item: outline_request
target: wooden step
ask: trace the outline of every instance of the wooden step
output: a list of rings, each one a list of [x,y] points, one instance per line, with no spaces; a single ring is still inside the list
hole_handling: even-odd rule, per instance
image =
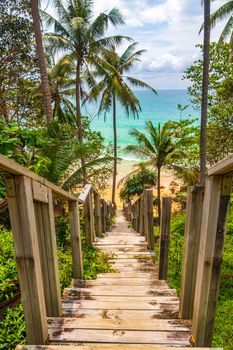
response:
[[[170,289],[155,287],[135,286],[129,289],[128,286],[119,286],[116,289],[115,286],[94,286],[91,288],[66,288],[64,291],[64,298],[72,298],[76,299],[82,296],[95,296],[100,295],[123,296],[160,296],[176,296],[176,289]]]
[[[127,286],[130,288],[136,286],[146,286],[144,287],[152,286],[150,287],[164,286],[168,287],[167,282],[153,278],[147,278],[149,279],[144,278],[140,278],[134,277],[136,278],[131,278],[129,282],[129,278],[103,278],[95,280],[74,280],[74,286],[81,287],[102,286]]]
[[[119,319],[99,319],[91,318],[87,319],[83,318],[68,318],[59,317],[55,318],[48,318],[48,324],[49,328],[62,329],[66,328],[69,329],[95,329],[130,330],[160,331],[175,331],[190,332],[190,322],[186,321],[181,322],[178,320],[145,319],[143,318],[133,319],[135,318],[129,318],[125,320]]]
[[[149,344],[113,344],[115,343],[109,344],[90,344],[86,344],[72,345],[44,345],[46,346],[38,345],[18,345],[15,350],[103,350],[158,350],[212,350],[223,350],[222,348],[214,349],[215,348],[191,347],[193,348],[187,347],[175,347],[163,345]]]

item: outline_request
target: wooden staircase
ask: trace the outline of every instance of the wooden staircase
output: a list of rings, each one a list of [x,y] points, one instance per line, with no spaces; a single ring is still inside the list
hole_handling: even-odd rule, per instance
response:
[[[113,253],[111,263],[115,271],[111,273],[99,274],[97,279],[87,281],[75,280],[73,288],[66,288],[64,292],[63,307],[63,317],[55,318],[48,318],[50,345],[46,346],[32,345],[28,346],[22,345],[17,346],[17,350],[98,350],[102,349],[109,350],[150,350],[170,350],[175,348],[184,350],[191,348],[191,331],[189,322],[180,320],[178,315],[179,305],[179,300],[174,289],[169,288],[167,281],[157,279],[157,267],[153,260],[152,254],[148,251],[145,239],[130,228],[122,215],[118,213],[113,230],[94,244],[104,252]],[[196,348],[200,350],[205,348]]]

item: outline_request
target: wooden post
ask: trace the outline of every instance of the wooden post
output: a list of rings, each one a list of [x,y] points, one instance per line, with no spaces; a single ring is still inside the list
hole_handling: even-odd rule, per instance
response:
[[[204,193],[204,186],[193,186],[188,189],[187,205],[186,214],[185,232],[184,241],[184,250],[182,264],[182,277],[181,282],[180,305],[180,315],[181,319],[192,319],[193,313],[194,296],[195,292],[197,269],[198,255],[200,240],[200,234],[202,214],[203,207]]]
[[[41,265],[45,299],[47,316],[52,317],[58,317],[62,315],[61,293],[59,273],[58,264],[57,252],[56,237],[53,206],[52,193],[51,189],[47,189],[48,197],[48,203],[45,203],[36,201],[34,205],[35,211],[40,256]]]
[[[94,223],[93,208],[92,191],[90,191],[86,199],[84,206],[85,227],[85,228],[87,243],[90,247],[94,241]]]
[[[170,231],[171,209],[172,201],[171,197],[163,197],[162,200],[162,210],[160,228],[160,241],[159,248],[160,246],[159,259],[159,279],[162,280],[167,280],[168,262],[169,241],[170,239]]]
[[[196,347],[207,346],[211,346],[218,295],[224,243],[226,221],[230,198],[230,194],[232,183],[232,178],[219,175],[214,175],[207,178],[203,209],[200,244],[198,260],[197,275],[197,279],[195,292],[193,318],[192,326],[193,340]]]
[[[39,254],[39,247],[37,233],[33,199],[30,179],[25,176],[17,176],[6,180],[8,199],[8,204],[12,229],[14,238],[14,242],[19,279],[21,294],[21,299],[23,304],[27,338],[29,344],[35,345],[40,344],[47,344],[48,338],[48,331],[44,293],[40,259]]]
[[[79,208],[77,200],[72,202],[69,202],[69,218],[71,229],[71,245],[72,251],[73,273],[73,278],[76,279],[82,279],[83,275],[82,253],[82,252],[80,229]]]
[[[144,213],[143,211],[144,221],[143,219],[144,225],[144,233],[146,241],[148,242],[148,223],[147,206],[147,202],[146,193],[147,195],[146,188],[143,193],[143,205]]]
[[[101,210],[102,226],[102,232],[105,233],[106,231],[106,215],[105,200],[103,199],[101,199]]]
[[[131,220],[133,229],[136,230],[136,205],[135,202],[132,206],[131,213]]]
[[[148,247],[150,251],[154,251],[155,240],[154,237],[154,225],[153,206],[153,191],[152,189],[148,189],[146,190],[147,208],[147,213],[148,231]]]
[[[94,196],[94,206],[95,224],[95,229],[96,235],[97,237],[101,237],[102,230],[101,223],[101,206],[100,195],[97,193],[95,193]]]
[[[136,232],[139,232],[139,210],[140,210],[139,206],[140,204],[140,200],[138,199],[135,203],[135,228]]]
[[[144,206],[143,197],[141,197],[140,202],[140,206],[139,221],[139,232],[142,236],[143,235],[144,219]]]

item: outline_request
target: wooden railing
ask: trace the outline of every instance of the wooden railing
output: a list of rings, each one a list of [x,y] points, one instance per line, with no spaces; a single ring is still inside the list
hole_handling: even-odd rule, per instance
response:
[[[180,300],[180,315],[181,319],[185,319],[192,320],[192,341],[194,346],[199,347],[210,347],[212,342],[214,324],[217,305],[222,261],[226,227],[227,216],[232,188],[233,168],[233,154],[216,164],[208,170],[205,187],[199,186],[193,186],[188,189],[185,229]],[[159,278],[167,279],[168,255],[170,229],[171,199],[163,197],[160,230]],[[135,202],[124,205],[124,212],[127,219],[131,221],[135,230],[148,237],[148,209],[151,213],[151,205],[146,192]]]
[[[57,198],[68,203],[71,232],[71,242],[73,265],[73,279],[83,279],[82,254],[80,231],[79,202],[84,208],[84,214],[86,238],[89,245],[93,244],[95,237],[105,233],[114,211],[110,202],[106,203],[91,185],[86,185],[83,192],[78,197],[60,188],[16,163],[0,155],[0,171],[4,174],[7,192],[7,198],[15,249],[21,295],[24,311],[28,344],[46,344],[48,339],[47,317],[62,316],[61,290],[60,286],[54,217],[53,199]]]

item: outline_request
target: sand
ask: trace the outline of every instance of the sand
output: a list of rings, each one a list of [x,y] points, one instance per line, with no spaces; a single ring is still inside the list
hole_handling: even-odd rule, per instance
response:
[[[162,195],[171,195],[173,196],[171,191],[171,187],[170,185],[173,180],[178,184],[177,189],[181,184],[180,180],[176,179],[176,178],[173,172],[169,170],[163,170],[161,173],[161,191]],[[135,165],[140,162],[138,162],[131,160],[123,160],[118,164],[117,183],[118,184],[120,180],[130,173],[136,169]],[[122,209],[123,203],[119,196],[121,186],[117,186],[116,195],[116,204],[118,209]],[[112,179],[109,184],[109,187],[102,193],[103,197],[107,200],[111,200],[111,191],[112,193],[111,187]],[[156,194],[156,188],[154,188],[155,196]]]

